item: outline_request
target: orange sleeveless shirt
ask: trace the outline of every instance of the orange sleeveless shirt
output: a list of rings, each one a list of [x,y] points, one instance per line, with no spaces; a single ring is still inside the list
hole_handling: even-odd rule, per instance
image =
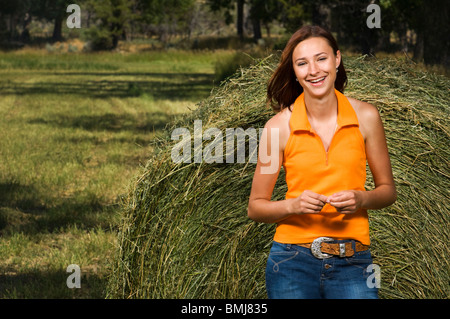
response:
[[[358,190],[365,191],[366,171],[366,159],[364,139],[359,129],[359,123],[355,111],[346,97],[335,89],[338,102],[337,128],[326,153],[321,139],[313,130],[308,120],[304,100],[304,93],[296,99],[289,123],[291,132],[284,151],[283,167],[285,171],[287,187],[286,199],[298,197],[305,189],[327,196],[343,190]],[[351,214],[339,214],[334,207],[326,203],[320,213],[295,215],[280,221],[277,225],[274,240],[281,243],[289,243],[293,244],[310,243],[316,238],[323,236],[339,239],[352,239],[357,240],[366,245],[370,245],[368,215],[365,208]]]

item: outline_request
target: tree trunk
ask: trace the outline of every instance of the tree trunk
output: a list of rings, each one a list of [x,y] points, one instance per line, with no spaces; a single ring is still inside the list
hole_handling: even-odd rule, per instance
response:
[[[115,34],[113,34],[112,37],[112,49],[116,49],[118,45],[119,40],[119,36],[118,36]]]
[[[262,38],[261,27],[260,19],[256,17],[252,17],[253,35],[254,41],[256,42],[260,39]]]
[[[63,20],[61,16],[55,18],[54,28],[52,38],[53,41],[61,41],[62,39],[62,24]]]
[[[269,39],[271,38],[270,24],[268,23],[264,23],[264,26],[266,30],[268,40]]]
[[[423,61],[424,53],[424,41],[423,32],[420,30],[418,30],[416,36],[416,41],[414,49],[414,57],[413,57],[416,62],[421,62]]]
[[[250,19],[252,24],[253,34],[253,38],[255,42],[259,42],[257,41],[262,38],[261,27],[261,20],[259,15],[258,14],[258,8],[257,8],[255,3],[253,3],[250,9]]]
[[[237,0],[237,33],[241,40],[244,38],[244,1],[246,0]]]
[[[449,36],[450,28],[448,22],[448,16],[450,9],[448,1],[443,2],[435,0],[431,0],[423,6],[424,8],[424,16],[423,53],[424,63],[432,65],[433,64],[437,64],[448,65],[449,61],[448,56],[450,36]]]

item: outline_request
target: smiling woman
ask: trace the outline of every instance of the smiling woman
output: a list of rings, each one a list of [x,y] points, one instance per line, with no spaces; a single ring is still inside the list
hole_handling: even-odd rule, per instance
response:
[[[283,52],[280,63],[268,85],[268,101],[277,113],[265,125],[266,130],[279,130],[278,148],[273,148],[271,143],[261,140],[259,148],[272,157],[271,162],[281,163],[276,172],[264,173],[265,164],[259,157],[254,175],[248,208],[248,216],[255,221],[277,224],[273,245],[266,265],[266,287],[269,298],[377,298],[377,286],[367,284],[372,261],[369,248],[370,242],[367,209],[378,209],[391,205],[397,198],[382,122],[376,108],[370,104],[345,97],[343,91],[347,79],[340,52],[332,35],[320,27],[306,26],[294,33]],[[280,170],[283,164],[288,189],[284,200],[272,201],[272,195]],[[374,178],[375,190],[365,191],[366,173],[366,160]],[[320,260],[327,258],[327,264]]]
[[[328,45],[324,47],[323,53],[327,52],[327,58],[331,57],[330,52],[332,50],[333,56],[340,59],[340,53],[336,41],[332,35],[322,28],[311,26],[307,26],[294,33],[283,51],[279,66],[273,74],[269,83],[267,92],[268,102],[276,112],[285,107],[289,107],[303,91],[303,86],[299,85],[296,72],[293,67],[293,63],[299,60],[299,64],[306,65],[308,61],[301,61],[304,56],[296,55],[299,53],[296,49],[298,44],[303,41],[311,38],[317,40],[325,41]],[[347,83],[347,77],[343,62],[336,62],[337,67],[334,84],[335,89],[343,93],[345,87]],[[325,56],[318,56],[317,59],[323,59]],[[315,51],[315,54],[319,54],[323,51]],[[294,61],[294,50],[296,54]]]

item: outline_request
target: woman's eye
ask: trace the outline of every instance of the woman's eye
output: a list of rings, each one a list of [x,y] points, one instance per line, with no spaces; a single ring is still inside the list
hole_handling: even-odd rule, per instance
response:
[[[301,66],[302,66],[306,64],[305,62],[301,62],[296,65]]]
[[[319,58],[319,62],[320,61],[326,60],[326,57],[323,57]]]

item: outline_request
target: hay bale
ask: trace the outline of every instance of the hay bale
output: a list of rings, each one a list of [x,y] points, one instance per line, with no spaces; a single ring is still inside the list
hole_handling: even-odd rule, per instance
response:
[[[159,140],[156,154],[150,159],[142,173],[135,181],[125,202],[113,272],[109,282],[108,297],[116,298],[266,298],[264,270],[275,226],[252,222],[247,217],[247,206],[255,164],[249,160],[247,143],[247,163],[173,163],[171,151],[176,142],[171,140],[171,132],[176,128],[184,127],[189,129],[192,137],[194,120],[202,120],[203,131],[210,127],[218,128],[224,132],[226,128],[261,128],[273,114],[265,105],[266,84],[278,61],[277,57],[270,57],[247,69],[243,69],[227,83],[217,89],[191,114],[170,126]],[[374,262],[380,265],[382,280],[380,294],[381,298],[445,298],[449,296],[449,173],[449,79],[421,71],[403,61],[388,59],[379,60],[347,57],[344,61],[349,73],[349,85],[345,94],[377,105],[384,121],[398,194],[398,201],[391,207],[369,213]],[[283,199],[286,190],[283,171],[275,188],[273,200]],[[367,187],[374,187],[369,173]],[[212,142],[205,141],[204,146]]]

